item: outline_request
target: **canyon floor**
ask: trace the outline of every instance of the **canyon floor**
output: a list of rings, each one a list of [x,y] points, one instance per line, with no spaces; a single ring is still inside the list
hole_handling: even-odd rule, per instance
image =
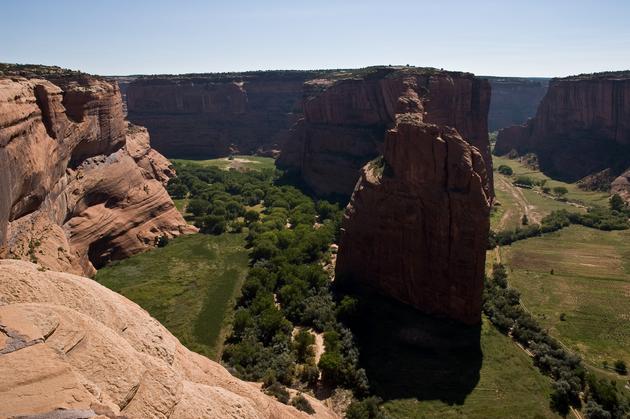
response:
[[[361,364],[366,370],[373,393],[383,399],[385,411],[393,418],[424,417],[558,417],[549,407],[550,380],[536,369],[529,354],[495,328],[484,316],[481,328],[463,328],[448,322],[435,320],[382,298],[371,296],[370,310],[363,313],[361,325],[352,327],[361,353]],[[624,386],[627,379],[604,367],[604,360],[611,366],[618,359],[628,359],[630,342],[627,325],[630,315],[626,302],[630,285],[630,250],[627,231],[607,232],[579,226],[572,226],[554,233],[525,240],[488,252],[488,267],[498,260],[508,266],[510,285],[521,291],[523,304],[550,334],[584,358],[589,369]],[[189,348],[219,360],[224,340],[231,326],[234,302],[248,270],[245,232],[214,235],[197,234],[172,240],[165,246],[111,265],[98,271],[96,280],[138,303],[159,320]],[[576,185],[555,181],[517,161],[498,157],[494,167],[505,164],[515,170],[512,178],[495,172],[495,183],[499,204],[492,215],[492,229],[499,230],[517,227],[525,214],[531,222],[538,222],[552,211],[560,209],[583,212],[587,206],[608,204],[606,193],[581,191]],[[247,170],[273,167],[273,159],[239,156],[235,158],[178,163]],[[555,199],[536,189],[519,188],[513,185],[514,178],[522,175],[547,180],[547,187],[563,186],[567,188],[566,201]],[[187,198],[174,201],[185,216]],[[460,336],[455,346],[446,337]]]

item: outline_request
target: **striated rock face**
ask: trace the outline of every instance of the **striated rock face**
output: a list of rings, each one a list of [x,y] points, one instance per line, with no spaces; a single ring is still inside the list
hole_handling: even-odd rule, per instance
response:
[[[121,97],[117,86],[94,77],[74,74],[45,74],[46,79],[33,76],[29,78],[6,75],[0,78],[0,209],[0,257],[28,259],[50,269],[91,275],[95,268],[112,259],[123,258],[154,245],[156,237],[163,235],[171,237],[191,230],[177,211],[163,186],[174,173],[166,159],[150,147],[146,129],[129,125],[123,116]]]
[[[352,191],[363,165],[382,153],[385,131],[395,123],[395,115],[401,101],[409,101],[412,95],[422,98],[423,118],[425,122],[454,127],[482,153],[490,170],[491,166],[488,141],[487,115],[490,98],[490,88],[488,82],[466,73],[456,73],[417,68],[374,68],[364,74],[339,80],[317,79],[307,82],[303,101],[304,115],[293,128],[291,137],[282,150],[278,165],[289,170],[301,178],[309,188],[319,195],[339,195],[348,196]]]
[[[576,181],[588,175],[610,169],[614,175],[618,175],[630,166],[630,72],[619,72],[570,77],[552,80],[547,93],[539,107],[535,117],[523,126],[515,126],[500,131],[494,153],[501,155],[514,150],[522,154],[530,152],[537,153],[541,170],[552,176],[567,181]]]
[[[212,74],[188,76],[168,76],[136,79],[127,86],[128,119],[133,122],[147,127],[151,135],[153,146],[168,157],[214,158],[232,153],[275,155],[288,136],[288,132],[300,112],[299,105],[304,81],[313,76],[311,72],[291,71],[271,72],[232,74]]]
[[[491,100],[488,117],[488,125],[489,131],[495,131],[504,128],[525,123],[528,119],[534,116],[538,107],[548,88],[549,79],[543,78],[490,77],[488,77],[492,91]]]
[[[341,280],[359,281],[381,292],[430,314],[446,316],[468,324],[477,324],[480,320],[485,258],[492,193],[488,170],[482,152],[464,139],[456,129],[446,125],[426,122],[438,119],[423,107],[431,93],[418,89],[418,79],[414,76],[400,80],[403,94],[389,102],[395,121],[394,126],[386,131],[382,157],[365,165],[345,213],[335,275]]]
[[[40,414],[49,417],[85,418],[89,417],[164,418],[336,418],[317,401],[309,398],[317,414],[308,415],[263,394],[259,384],[244,382],[233,377],[220,365],[188,350],[160,324],[134,303],[89,279],[68,274],[39,271],[37,265],[22,261],[0,260],[0,373],[3,378],[0,384],[0,417],[9,417]]]

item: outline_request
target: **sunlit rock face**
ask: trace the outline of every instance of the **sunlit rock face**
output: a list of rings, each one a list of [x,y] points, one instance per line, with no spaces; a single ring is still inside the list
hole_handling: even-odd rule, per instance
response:
[[[95,77],[69,72],[52,73],[43,71],[35,74],[5,73],[0,79],[0,211],[0,256],[30,260],[50,269],[89,275],[99,266],[110,260],[123,258],[153,246],[157,237],[165,235],[170,237],[192,231],[174,206],[164,187],[174,172],[168,160],[151,148],[146,129],[128,124],[123,115],[121,96],[117,85]]]

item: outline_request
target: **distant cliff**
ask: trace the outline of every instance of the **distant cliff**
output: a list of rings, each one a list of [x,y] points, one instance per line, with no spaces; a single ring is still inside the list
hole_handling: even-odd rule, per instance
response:
[[[0,207],[0,257],[27,259],[54,270],[92,275],[95,268],[111,260],[126,257],[154,245],[156,237],[163,235],[171,237],[190,231],[163,186],[174,173],[169,161],[151,148],[146,130],[130,124],[124,119],[120,92],[116,85],[95,77],[51,67],[14,67],[3,65],[0,69]]]
[[[489,212],[492,200],[491,167],[481,150],[487,150],[487,140],[478,129],[485,128],[484,118],[470,120],[470,113],[461,112],[471,104],[471,97],[485,98],[483,83],[467,75],[456,78],[444,73],[421,76],[404,72],[391,79],[374,80],[383,96],[365,96],[374,102],[348,101],[362,104],[366,112],[361,115],[363,121],[392,117],[393,123],[383,134],[382,156],[366,164],[360,171],[360,177],[345,213],[335,275],[339,281],[357,281],[427,313],[444,316],[469,324],[480,323],[486,246],[489,226]],[[306,113],[312,124],[317,116],[326,115],[329,123],[355,115],[356,109],[343,107],[349,114],[329,112],[331,108],[323,107],[321,115]],[[325,92],[329,98],[348,98],[348,90],[358,83],[336,83]],[[475,147],[460,134],[459,129],[472,136],[482,148]],[[343,185],[331,182],[341,174],[336,170],[328,175],[328,185]],[[337,138],[326,124],[326,138]],[[383,105],[369,108],[366,103]],[[362,90],[353,89],[357,98]],[[458,124],[460,128],[456,129],[447,124]],[[357,86],[372,86],[367,82]],[[469,88],[477,83],[482,87]],[[483,106],[477,110],[483,114]]]
[[[212,158],[233,153],[275,155],[288,136],[288,131],[301,113],[300,100],[302,96],[302,85],[306,80],[315,77],[317,73],[305,71],[272,71],[262,72],[143,77],[132,81],[126,88],[129,121],[148,127],[153,146],[168,157]]]
[[[491,132],[504,128],[525,123],[530,118],[534,116],[538,107],[548,88],[549,79],[543,78],[490,77],[488,77],[491,86],[492,92],[488,118],[488,127]]]
[[[292,129],[291,136],[282,151],[278,164],[301,178],[310,189],[321,195],[350,195],[360,174],[360,170],[363,165],[383,152],[383,144],[386,130],[394,125],[396,110],[400,101],[408,100],[404,95],[408,81],[412,79],[418,94],[422,99],[425,122],[454,127],[471,144],[477,147],[484,158],[490,178],[492,173],[488,140],[487,115],[490,98],[490,86],[486,80],[479,79],[470,74],[440,71],[433,69],[375,67],[346,78],[321,78],[306,82],[303,103],[304,115]]]
[[[613,72],[554,79],[550,82],[549,89],[538,109],[535,117],[524,125],[510,127],[500,131],[494,153],[500,155],[514,150],[521,154],[532,152],[537,154],[541,169],[553,177],[568,181],[576,181],[586,176],[609,169],[613,175],[618,175],[630,166],[630,72]]]

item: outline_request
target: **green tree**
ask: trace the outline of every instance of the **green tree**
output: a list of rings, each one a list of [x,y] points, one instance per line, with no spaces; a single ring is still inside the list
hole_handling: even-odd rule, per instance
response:
[[[615,194],[613,195],[612,195],[609,201],[610,209],[616,211],[622,212],[626,209],[626,205],[624,201],[619,194]]]
[[[557,186],[553,188],[553,190],[554,194],[560,197],[561,197],[567,194],[568,193],[568,189],[566,187],[562,186]]]
[[[260,216],[258,212],[254,210],[249,210],[245,213],[244,218],[246,223],[249,224],[253,222],[258,221],[260,218]]]
[[[507,176],[511,176],[513,174],[513,170],[510,166],[504,165],[500,165],[497,170],[498,170],[499,173]]]
[[[614,364],[614,368],[617,373],[623,375],[627,375],[628,371],[627,370],[627,366],[624,360],[617,360]]]

